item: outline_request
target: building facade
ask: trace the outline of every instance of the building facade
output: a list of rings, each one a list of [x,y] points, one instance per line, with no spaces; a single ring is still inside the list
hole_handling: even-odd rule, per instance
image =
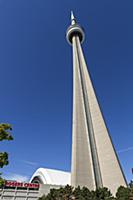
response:
[[[40,189],[40,185],[36,183],[25,183],[14,181],[6,181],[5,184],[6,185],[2,188],[0,188],[0,199],[3,200],[37,200],[40,195],[39,196]]]
[[[44,168],[40,168],[38,169],[37,169],[31,178],[30,182],[26,183],[24,182],[20,182],[9,180],[5,182],[5,186],[2,188],[0,188],[0,199],[3,200],[38,200],[38,198],[43,196],[44,194],[47,195],[50,191],[50,189],[58,189],[67,185],[68,183],[70,186],[70,173],[68,172],[63,171],[59,170],[49,169]]]

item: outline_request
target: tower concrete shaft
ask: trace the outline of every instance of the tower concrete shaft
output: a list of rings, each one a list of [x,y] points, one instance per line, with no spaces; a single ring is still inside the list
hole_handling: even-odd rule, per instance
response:
[[[87,67],[83,53],[81,43],[84,39],[84,32],[82,28],[78,25],[74,16],[72,12],[71,24],[67,31],[67,38],[68,42],[72,45],[73,49],[73,118],[72,151],[71,176],[71,183],[73,187],[81,186],[85,186],[92,190],[101,187],[108,187],[114,195],[120,185],[126,186],[126,181],[123,173],[117,156],[109,134],[101,111],[98,102]]]

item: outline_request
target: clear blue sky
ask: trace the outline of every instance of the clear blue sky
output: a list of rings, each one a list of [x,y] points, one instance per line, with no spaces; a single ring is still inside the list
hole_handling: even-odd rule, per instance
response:
[[[70,171],[71,151],[72,92],[72,53],[71,48],[67,43],[65,37],[65,33],[70,21],[70,10],[73,10],[80,24],[84,27],[86,35],[86,39],[83,45],[85,55],[89,68],[105,118],[125,173],[128,180],[132,179],[131,170],[133,166],[133,0],[84,0],[11,0],[0,0],[0,122],[7,122],[13,124],[13,131],[14,141],[0,143],[0,150],[9,152],[10,165],[2,169],[4,176],[10,178],[18,176],[26,177],[30,177],[35,170],[39,167],[45,167],[65,170]]]

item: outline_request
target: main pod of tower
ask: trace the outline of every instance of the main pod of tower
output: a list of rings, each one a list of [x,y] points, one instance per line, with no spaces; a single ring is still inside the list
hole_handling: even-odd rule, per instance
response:
[[[87,67],[83,53],[82,49],[81,44],[84,40],[85,36],[84,32],[80,25],[77,22],[72,12],[71,14],[71,24],[67,30],[66,36],[68,43],[72,45],[73,51],[73,106],[72,139],[72,151],[71,174],[71,183],[73,187],[81,186],[81,187],[85,186],[92,190],[101,187],[106,187],[110,189],[113,194],[115,194],[117,189],[120,185],[127,186],[126,181],[121,167],[115,150],[103,117],[92,83]]]

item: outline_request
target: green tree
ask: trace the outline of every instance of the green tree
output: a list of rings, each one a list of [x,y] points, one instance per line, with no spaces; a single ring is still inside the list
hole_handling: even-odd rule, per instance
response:
[[[63,187],[61,192],[59,189],[60,193],[60,197],[64,200],[70,200],[72,198],[73,194],[73,187],[72,187],[68,185],[67,184],[64,188]]]
[[[111,200],[115,199],[112,195],[110,191],[109,192],[108,188],[102,187],[104,188],[99,188],[95,191],[90,192],[92,193],[92,200]]]
[[[0,141],[6,140],[11,141],[9,140],[13,140],[13,138],[10,132],[12,129],[12,128],[10,124],[6,124],[2,123],[1,125],[0,123]],[[6,152],[0,152],[0,168],[3,168],[6,164],[7,166],[9,162],[8,159],[8,153]],[[4,178],[3,180],[0,173],[0,188],[4,183]]]
[[[117,191],[116,195],[116,199],[119,200],[129,200],[131,193],[131,189],[128,187],[120,186]]]
[[[95,191],[89,191],[89,189],[85,187],[82,188],[81,189],[79,185],[77,188],[73,189],[74,188],[68,185],[66,187],[62,188],[62,187],[58,189],[51,189],[49,194],[47,196],[43,196],[40,200],[113,200],[115,199],[112,195],[110,191],[106,188],[100,188]]]
[[[133,181],[131,180],[129,184],[129,186],[132,190],[133,186]]]
[[[50,189],[50,193],[45,197],[44,195],[44,198],[41,200],[58,200],[59,198],[59,189]],[[61,188],[60,189],[61,191]]]
[[[78,200],[80,200],[78,199],[83,200],[82,193],[81,195],[82,191],[80,187],[81,186],[78,186],[78,187],[74,189],[73,193],[73,197],[74,199]]]
[[[81,191],[82,196],[84,200],[92,200],[92,194],[88,188],[84,187],[83,187]]]
[[[58,189],[51,189],[48,195],[45,196],[45,195],[38,200],[69,200],[73,199],[73,187],[72,187],[68,185],[67,184],[64,188],[62,187]]]
[[[78,187],[74,189],[74,188],[68,185],[66,187],[62,187],[58,189],[51,189],[49,194],[46,197],[45,195],[38,200],[133,200],[133,187],[122,187],[124,186],[119,187],[116,194],[116,198],[113,197],[110,191],[106,188],[101,188],[97,189],[94,191],[89,191],[89,189],[85,187],[81,188],[78,185]]]

